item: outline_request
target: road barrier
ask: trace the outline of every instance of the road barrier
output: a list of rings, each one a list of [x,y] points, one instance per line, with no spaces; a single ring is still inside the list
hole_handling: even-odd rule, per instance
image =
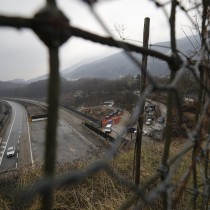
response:
[[[106,119],[102,120],[102,127],[107,126],[105,125],[112,123],[110,124],[115,124],[119,123],[119,122],[121,119],[122,118],[118,116],[116,117],[112,117],[111,119],[107,119],[106,121]]]
[[[35,115],[31,116],[30,113],[28,117],[30,122],[33,121],[45,120],[49,117],[48,116],[47,114],[39,115]]]
[[[115,140],[114,138],[106,133],[105,133],[97,128],[85,122],[84,121],[84,125],[88,128],[93,131],[97,134],[103,137],[103,138],[112,142]]]
[[[110,124],[115,124],[119,123],[120,119],[121,121],[121,115],[122,117],[123,113],[122,111],[120,114],[114,116],[110,116],[108,119],[104,119],[101,121],[102,127],[107,126],[105,125],[112,123]]]
[[[89,115],[85,113],[81,112],[70,106],[65,106],[63,107],[81,116],[82,117],[86,120],[89,120],[87,121],[95,126],[95,127],[100,128],[101,126],[101,121],[97,119],[96,119]]]

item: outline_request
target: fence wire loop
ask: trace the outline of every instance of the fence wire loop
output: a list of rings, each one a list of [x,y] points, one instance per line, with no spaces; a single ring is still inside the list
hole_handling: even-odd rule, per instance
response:
[[[69,20],[67,18],[57,7],[50,4],[51,5],[47,5],[38,12],[35,14],[33,22],[33,27],[32,27],[34,31],[38,36],[46,45],[46,46],[54,48],[59,47],[69,39],[71,35],[71,33],[68,29],[67,31],[65,26],[69,24]]]
[[[30,203],[40,195],[42,198],[42,209],[47,210],[53,209],[54,190],[75,185],[84,181],[100,172],[104,172],[110,176],[119,186],[123,186],[129,192],[119,209],[123,210],[128,209],[138,209],[146,207],[153,208],[159,202],[163,209],[172,209],[177,207],[182,198],[185,193],[190,194],[189,206],[185,205],[191,209],[197,209],[200,204],[200,209],[208,209],[210,198],[209,157],[210,129],[209,110],[210,98],[209,47],[210,3],[207,1],[200,1],[192,0],[188,8],[180,2],[173,0],[162,3],[156,0],[152,1],[156,6],[163,11],[169,23],[171,42],[171,55],[165,54],[150,48],[138,46],[125,42],[126,38],[122,37],[122,41],[114,39],[111,32],[102,19],[97,13],[94,7],[98,0],[80,0],[88,5],[90,10],[95,18],[101,25],[109,37],[105,37],[71,26],[69,20],[57,6],[55,0],[47,0],[46,5],[31,18],[27,18],[0,16],[0,26],[5,27],[26,28],[33,31],[47,47],[49,51],[50,69],[50,75],[48,91],[49,115],[46,135],[44,172],[44,176],[30,187],[21,193],[19,200],[23,204]],[[146,85],[139,96],[129,120],[117,137],[110,146],[110,150],[105,154],[103,160],[94,162],[83,170],[73,171],[68,172],[59,177],[55,177],[56,146],[56,131],[58,115],[60,78],[59,77],[59,60],[58,55],[59,47],[73,36],[83,38],[83,39],[124,50],[126,55],[139,69],[139,73],[143,74],[145,65],[137,59],[131,52],[136,52],[142,54],[145,60],[147,56],[158,59],[167,64],[170,75],[165,83],[158,82],[156,78],[147,71],[145,83]],[[137,185],[120,173],[116,172],[115,168],[111,166],[110,161],[113,160],[125,139],[129,127],[137,125],[137,135],[142,137],[143,131],[139,124],[143,125],[145,100],[155,93],[159,92],[166,96],[167,100],[166,126],[163,131],[163,153],[160,162],[161,164],[154,173],[149,175],[144,182]],[[201,37],[200,49],[193,47],[196,52],[189,56],[177,49],[176,32],[175,26],[178,7],[183,12],[199,33]],[[189,79],[192,78],[196,85],[198,85],[195,100],[197,104],[194,119],[190,119],[191,127],[184,120],[183,102],[184,98],[179,88],[179,82],[187,71]],[[171,154],[173,139],[173,132],[177,129],[183,129],[185,134],[186,144],[174,155]],[[201,17],[201,23],[198,23],[197,16],[195,22],[190,13],[193,11]],[[185,167],[185,171],[180,171],[182,164],[187,160],[188,161]],[[136,162],[136,164],[140,172],[140,167],[137,163],[142,164],[143,158]],[[92,186],[91,191],[91,200],[94,195],[94,190]],[[169,13],[167,7],[172,6]],[[138,142],[138,150],[142,144]],[[137,137],[136,138],[135,147],[137,144]],[[175,175],[180,177],[175,179]],[[175,184],[174,180],[179,180]]]
[[[166,164],[161,164],[160,168],[159,166],[157,170],[159,172],[160,172],[162,179],[163,179],[168,176],[169,170],[169,166],[165,165]]]

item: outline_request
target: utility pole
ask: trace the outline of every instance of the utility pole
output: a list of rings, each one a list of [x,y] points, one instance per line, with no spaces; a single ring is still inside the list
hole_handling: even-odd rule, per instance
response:
[[[140,181],[140,171],[141,153],[142,138],[143,128],[143,118],[144,110],[145,100],[144,100],[142,108],[140,111],[140,115],[138,120],[137,133],[135,145],[134,157],[134,161],[135,165],[134,166],[134,178],[135,184],[139,185]],[[140,90],[140,94],[142,95],[145,89],[146,83],[146,79],[147,61],[147,55],[142,54],[142,62],[141,77]],[[150,20],[147,16],[144,21],[143,43],[143,47],[148,50],[149,34]]]

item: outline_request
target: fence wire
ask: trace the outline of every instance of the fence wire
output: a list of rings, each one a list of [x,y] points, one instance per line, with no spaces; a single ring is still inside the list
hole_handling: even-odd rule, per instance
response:
[[[183,193],[188,192],[191,196],[188,207],[191,209],[209,209],[210,188],[209,181],[209,146],[210,138],[209,134],[210,126],[208,122],[207,129],[203,128],[205,119],[209,117],[208,113],[210,100],[209,77],[209,55],[208,30],[210,14],[209,8],[210,4],[208,0],[198,1],[191,1],[191,7],[187,9],[182,5],[182,2],[174,0],[163,3],[153,0],[152,2],[156,5],[157,9],[162,9],[169,23],[171,38],[171,55],[166,55],[154,50],[115,40],[110,32],[94,9],[97,0],[83,0],[89,7],[95,17],[103,27],[108,34],[108,37],[103,37],[71,26],[62,12],[57,7],[55,0],[47,0],[45,7],[32,18],[27,18],[0,16],[0,27],[27,28],[34,31],[37,35],[45,44],[49,51],[50,63],[50,77],[48,91],[49,115],[46,135],[44,173],[43,179],[41,179],[21,195],[20,201],[23,206],[27,202],[34,199],[37,195],[41,195],[42,199],[42,208],[46,210],[53,208],[53,191],[60,188],[75,185],[96,174],[101,171],[105,171],[111,178],[132,191],[133,193],[121,206],[119,209],[140,209],[145,205],[151,206],[162,196],[162,209],[174,209],[182,198]],[[58,53],[59,47],[73,36],[78,37],[112,47],[122,48],[126,54],[141,71],[142,64],[136,58],[132,56],[131,52],[136,52],[159,59],[166,62],[170,69],[170,81],[166,84],[160,84],[147,72],[148,84],[144,91],[139,98],[135,108],[128,123],[111,147],[108,153],[105,155],[104,160],[95,162],[83,171],[72,171],[60,177],[55,177],[56,130],[58,117],[59,75],[59,64]],[[148,95],[157,91],[168,93],[166,126],[163,138],[164,142],[163,155],[157,172],[149,177],[145,182],[138,185],[116,173],[110,163],[122,142],[128,127],[137,123],[142,109],[144,109],[144,102]],[[197,54],[196,59],[181,55],[176,46],[176,35],[175,26],[177,9],[181,9],[198,30],[201,38],[201,45],[200,50]],[[181,122],[183,117],[180,97],[177,88],[180,79],[184,74],[188,70],[200,87],[195,125],[190,131],[185,124]],[[175,107],[178,111],[178,122],[182,124],[187,131],[187,136],[188,140],[185,146],[173,157],[169,157],[172,139],[172,124],[173,118],[172,114]],[[187,154],[191,154],[191,162],[188,167],[179,178],[176,184],[172,183],[172,178]],[[197,24],[189,14],[193,11],[201,12],[201,24]],[[171,7],[170,13],[166,9],[167,5]],[[192,182],[191,188],[188,187],[188,182]]]

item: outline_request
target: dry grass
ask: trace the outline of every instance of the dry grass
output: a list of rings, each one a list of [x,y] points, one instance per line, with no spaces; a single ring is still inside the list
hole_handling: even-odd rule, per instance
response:
[[[116,182],[115,180],[104,172],[100,172],[76,185],[63,188],[55,191],[54,200],[54,209],[71,210],[75,209],[94,210],[104,210],[102,209],[110,210],[117,209],[128,197],[132,195],[132,192],[125,187]],[[0,175],[0,209],[11,209],[11,206],[17,205],[17,197],[21,191],[32,185],[35,181],[41,177],[42,171],[41,167],[37,166],[35,168],[25,167],[14,173],[14,172]],[[150,178],[152,174],[156,173],[161,160],[163,149],[163,142],[150,141],[143,144],[142,151],[141,174],[141,181],[144,182]],[[132,182],[133,158],[133,149],[123,152],[114,159],[112,163],[113,168],[125,178]],[[176,172],[171,179],[174,186],[189,166],[191,156],[189,153],[181,163]],[[83,161],[79,161],[72,164],[62,164],[57,166],[57,170],[56,172],[58,176],[69,170],[76,169],[81,169],[86,166]],[[172,142],[171,157],[178,153],[183,146],[183,140],[177,141]],[[40,198],[36,198],[31,205],[26,209],[37,210],[41,208],[40,203]],[[151,205],[142,207],[144,209],[148,209],[161,208],[161,200],[159,199]],[[147,193],[155,187],[158,183],[158,182],[151,186]],[[185,199],[189,196],[185,193],[182,197]],[[183,207],[183,201],[177,207]]]

